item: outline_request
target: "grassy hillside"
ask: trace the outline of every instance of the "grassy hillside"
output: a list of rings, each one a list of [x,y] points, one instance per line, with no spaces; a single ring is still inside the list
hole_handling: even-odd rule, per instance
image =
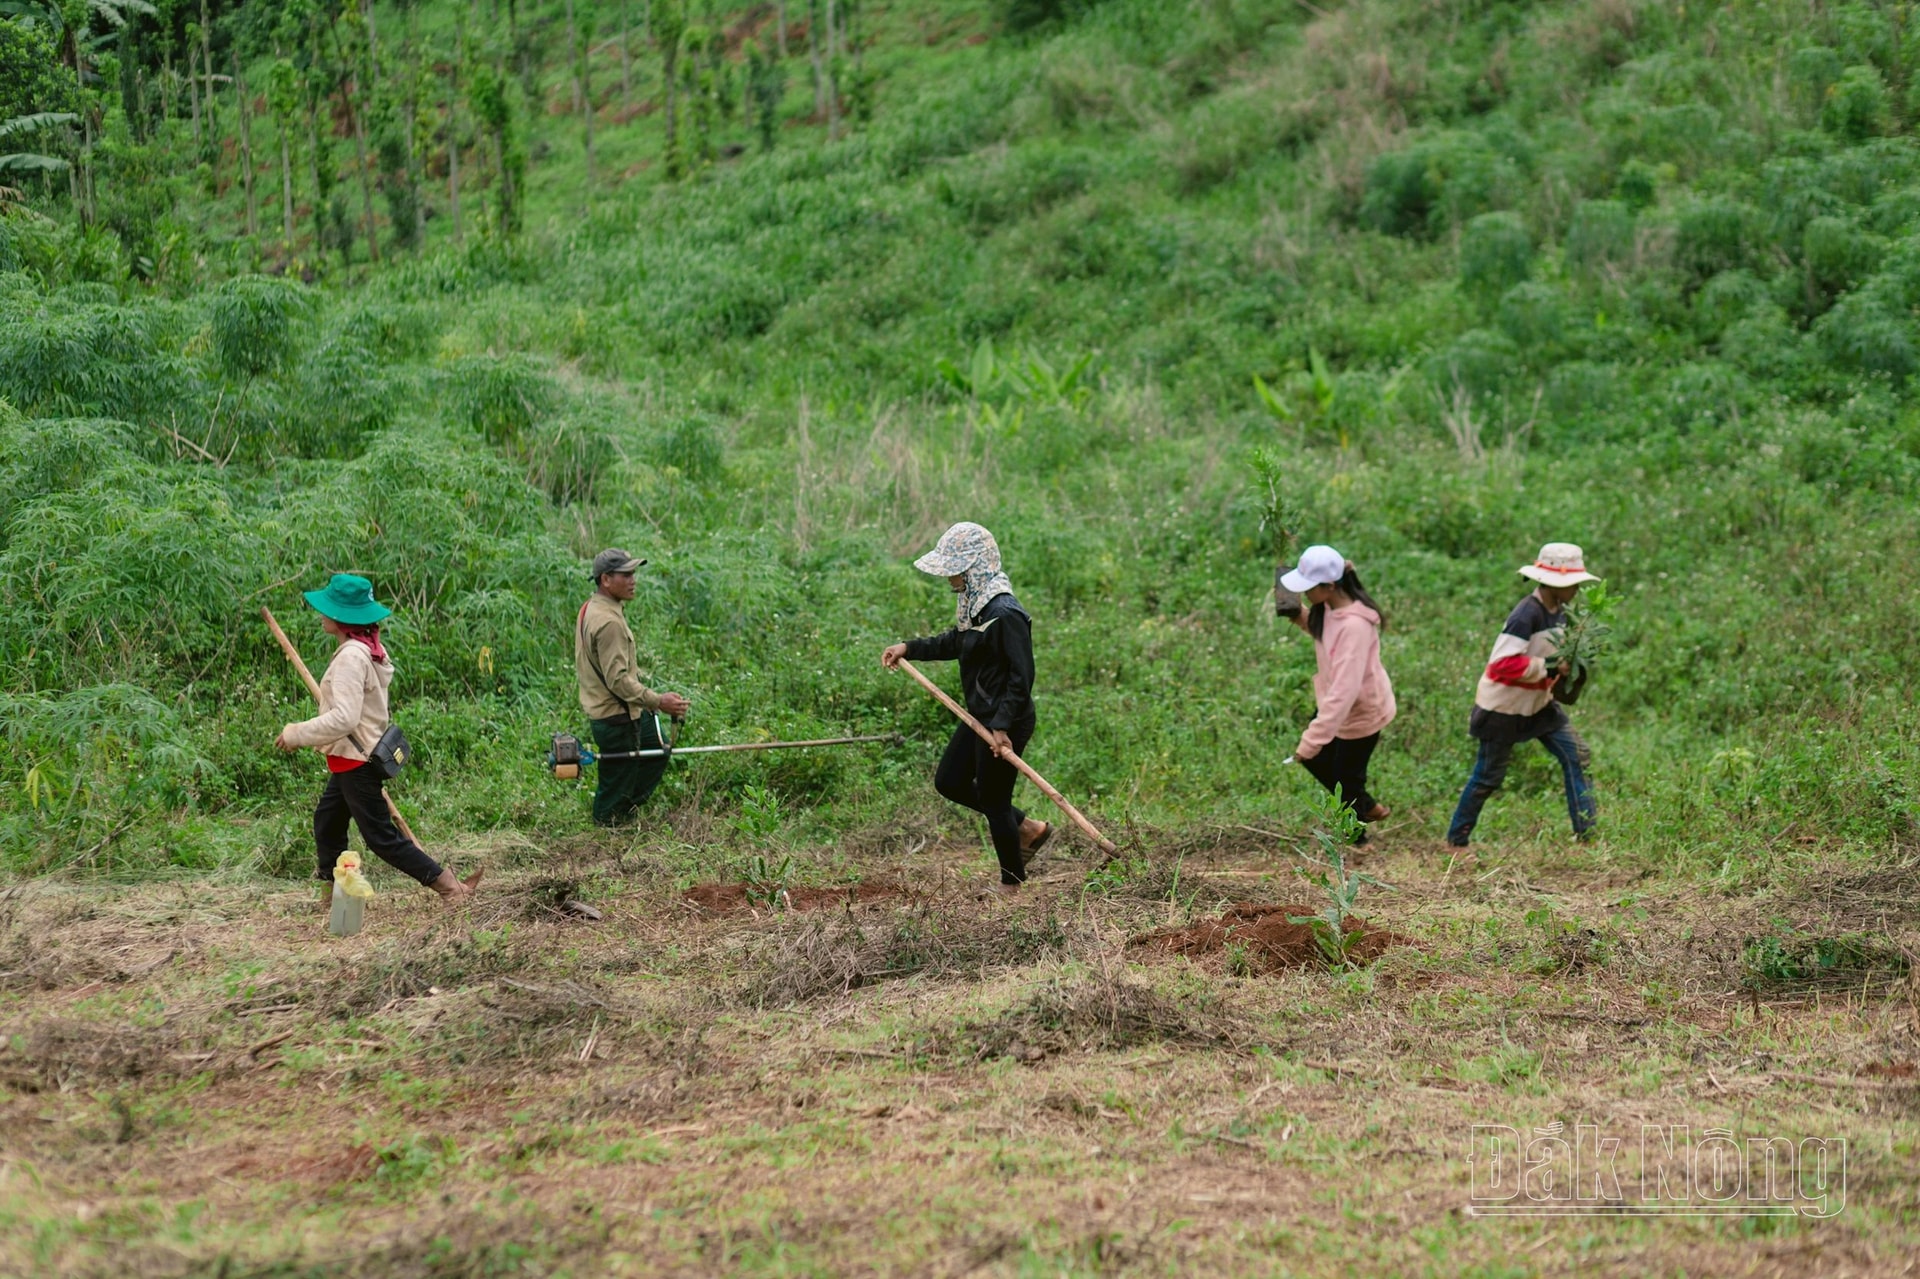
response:
[[[429,0],[410,5],[95,3],[83,29],[30,0],[0,19],[0,123],[0,183],[0,1045],[0,1271],[83,1275],[1538,1274],[1899,1273],[1915,1249],[1916,696],[1920,459],[1920,35],[1907,4],[1217,0],[869,0],[807,3]],[[1036,631],[1040,728],[1027,757],[1124,845],[1110,864],[1062,836],[1017,901],[983,902],[985,832],[929,786],[948,715],[876,660],[884,643],[948,625],[952,597],[910,561],[959,518],[993,528]],[[381,868],[361,934],[324,937],[310,900],[315,761],[270,746],[308,701],[257,617],[269,605],[315,664],[328,643],[297,593],[341,569],[366,573],[392,605],[399,716],[420,753],[394,792],[435,855],[489,877],[454,911]],[[1275,556],[1323,540],[1355,559],[1382,606],[1400,713],[1375,758],[1375,788],[1397,811],[1365,852],[1358,910],[1406,943],[1354,967],[1223,931],[1236,902],[1268,903],[1267,925],[1331,908],[1310,782],[1280,765],[1312,711],[1310,646],[1271,618]],[[1624,1178],[1644,1170],[1643,1125],[1849,1142],[1841,1211],[1813,1216],[1492,1221],[1471,1206],[1467,1140],[1475,1123],[1625,1137]],[[1438,842],[1470,763],[1473,684],[1537,547],[1576,540],[1618,596],[1613,647],[1573,714],[1594,749],[1600,838],[1573,845],[1551,760],[1527,747],[1464,858]],[[615,543],[650,558],[630,613],[657,684],[693,698],[688,742],[903,731],[903,746],[680,761],[637,830],[591,830],[585,791],[542,775],[547,734],[579,729],[570,636],[591,553]]]
[[[1310,710],[1307,649],[1261,620],[1271,558],[1249,454],[1270,450],[1299,537],[1333,542],[1361,563],[1392,617],[1387,654],[1405,709],[1381,758],[1382,789],[1435,832],[1471,754],[1462,730],[1475,668],[1539,541],[1577,539],[1625,596],[1619,650],[1584,708],[1611,837],[1592,856],[1765,875],[1785,830],[1872,843],[1906,829],[1913,781],[1907,574],[1915,453],[1912,219],[1920,210],[1920,157],[1906,133],[1911,43],[1902,6],[1350,5],[1331,13],[1253,0],[1180,7],[1112,0],[1018,38],[972,4],[899,4],[862,13],[876,108],[828,142],[796,53],[774,151],[761,155],[741,113],[715,131],[715,160],[664,182],[654,54],[637,46],[632,119],[603,102],[591,213],[565,61],[539,63],[509,86],[529,160],[521,234],[484,235],[474,190],[457,250],[436,193],[425,246],[324,264],[324,287],[228,270],[289,262],[273,234],[234,239],[239,183],[207,200],[204,170],[174,176],[170,234],[187,247],[162,271],[57,200],[0,221],[0,387],[7,409],[0,640],[17,777],[0,801],[14,866],[300,865],[311,768],[263,749],[299,692],[251,614],[265,602],[298,619],[296,587],[342,567],[367,571],[398,604],[406,719],[423,752],[407,789],[431,828],[569,830],[582,806],[533,769],[545,732],[574,722],[565,631],[594,546],[631,543],[654,560],[636,612],[661,681],[695,697],[700,738],[901,725],[918,735],[910,751],[700,766],[669,797],[724,811],[746,783],[771,785],[803,829],[828,831],[914,805],[943,713],[873,667],[881,643],[942,624],[944,597],[905,561],[953,518],[989,524],[1040,627],[1042,766],[1113,823],[1189,824],[1281,811],[1271,769]],[[1492,833],[1558,838],[1550,777],[1533,761]],[[766,7],[714,14],[732,49],[773,40]],[[428,47],[459,13],[431,5],[381,22]],[[255,118],[255,160],[270,191],[272,120]],[[533,6],[526,30],[553,28],[561,12]],[[1276,389],[1282,421],[1253,392],[1254,376]]]

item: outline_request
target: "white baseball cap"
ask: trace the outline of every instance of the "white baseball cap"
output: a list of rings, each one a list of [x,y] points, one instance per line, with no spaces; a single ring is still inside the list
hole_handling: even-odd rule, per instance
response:
[[[1313,545],[1303,551],[1296,567],[1282,576],[1281,583],[1286,590],[1301,594],[1313,586],[1328,585],[1338,582],[1346,571],[1346,558],[1335,549],[1324,545]]]

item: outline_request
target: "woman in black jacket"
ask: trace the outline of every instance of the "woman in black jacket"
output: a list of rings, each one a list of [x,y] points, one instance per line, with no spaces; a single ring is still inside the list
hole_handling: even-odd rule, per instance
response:
[[[1014,596],[992,535],[979,524],[963,522],[949,528],[933,550],[915,562],[916,569],[947,578],[957,597],[955,627],[939,635],[891,645],[882,652],[882,666],[893,670],[900,660],[959,660],[966,708],[995,738],[991,747],[964,723],[955,730],[934,777],[937,791],[946,798],[986,817],[1001,869],[1000,892],[1013,893],[1026,880],[1026,864],[1052,834],[1051,824],[1030,819],[1011,802],[1018,772],[1006,757],[1023,752],[1035,729],[1031,619]]]

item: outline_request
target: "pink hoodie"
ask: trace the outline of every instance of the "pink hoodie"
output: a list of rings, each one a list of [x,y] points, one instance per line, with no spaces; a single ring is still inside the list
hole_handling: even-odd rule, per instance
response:
[[[1326,610],[1322,637],[1314,643],[1318,669],[1313,682],[1318,712],[1302,735],[1294,754],[1301,759],[1313,758],[1332,739],[1358,739],[1380,731],[1395,718],[1396,706],[1391,683],[1380,661],[1380,617],[1372,608],[1357,602],[1337,610]]]

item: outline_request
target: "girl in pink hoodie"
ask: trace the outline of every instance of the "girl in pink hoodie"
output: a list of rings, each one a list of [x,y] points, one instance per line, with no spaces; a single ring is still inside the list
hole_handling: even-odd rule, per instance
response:
[[[1282,599],[1282,612],[1313,637],[1318,667],[1314,680],[1317,714],[1304,731],[1289,762],[1296,759],[1329,791],[1337,794],[1362,822],[1378,822],[1391,812],[1367,791],[1367,767],[1382,730],[1395,716],[1396,706],[1391,683],[1380,661],[1381,612],[1362,585],[1352,564],[1329,546],[1311,546],[1304,551],[1297,566],[1280,579],[1285,590],[1303,596],[1310,610]]]

